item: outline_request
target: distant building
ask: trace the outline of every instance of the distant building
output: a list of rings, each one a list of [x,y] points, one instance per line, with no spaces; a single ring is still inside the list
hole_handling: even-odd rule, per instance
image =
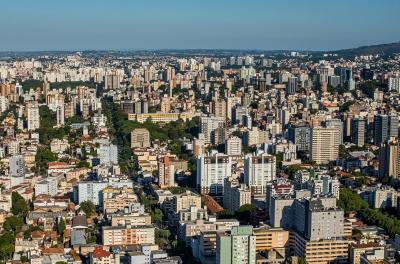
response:
[[[144,128],[138,128],[131,131],[131,148],[137,148],[135,147],[144,148],[150,147],[150,134],[148,130]]]
[[[245,156],[244,175],[244,181],[250,188],[252,192],[252,195],[265,195],[266,191],[267,184],[275,179],[276,175],[276,160],[275,156],[272,156],[265,153],[261,153],[259,154],[249,154]]]

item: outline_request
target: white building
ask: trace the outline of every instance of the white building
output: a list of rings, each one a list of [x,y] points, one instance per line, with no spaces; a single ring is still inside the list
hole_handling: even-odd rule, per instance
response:
[[[213,153],[203,156],[199,156],[197,160],[197,185],[199,188],[201,193],[218,195],[222,194],[223,190],[223,186],[225,178],[230,177],[232,172],[232,165],[231,158],[227,155],[220,153]]]
[[[249,154],[245,156],[244,175],[244,180],[246,184],[250,186],[253,195],[265,195],[266,191],[267,183],[273,181],[276,177],[276,160],[275,156],[268,155],[267,153],[261,153],[259,154]]]
[[[35,184],[35,195],[37,196],[43,194],[44,194],[52,196],[56,196],[58,192],[58,183],[57,178],[53,177],[50,177],[43,180],[42,180]]]
[[[39,129],[40,125],[40,120],[39,107],[37,102],[30,102],[26,104],[27,110],[27,128],[29,131],[33,131]]]
[[[225,147],[225,154],[234,156],[237,155],[241,155],[242,149],[242,141],[239,137],[233,136],[235,137],[230,137],[230,138],[226,140]]]

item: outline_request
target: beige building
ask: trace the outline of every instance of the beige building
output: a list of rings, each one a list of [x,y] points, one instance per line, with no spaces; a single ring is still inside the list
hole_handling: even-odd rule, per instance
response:
[[[348,263],[348,240],[342,239],[323,239],[315,241],[311,241],[304,238],[300,235],[295,232],[290,233],[290,246],[296,256],[304,256],[308,264],[327,264],[335,261],[335,263]]]
[[[148,130],[144,128],[137,128],[131,131],[131,148],[137,148],[137,147],[141,148],[145,148],[150,147],[150,134]]]
[[[173,157],[169,156],[165,156],[158,159],[158,169],[159,177],[158,182],[159,186],[163,189],[168,188],[175,186],[175,167],[173,163],[172,162]]]
[[[351,264],[372,263],[383,263],[384,258],[385,254],[384,255],[385,250],[384,246],[380,245],[377,243],[368,243],[366,244],[361,244],[351,245],[349,251],[349,263]]]
[[[282,228],[272,228],[268,226],[264,225],[253,229],[253,232],[256,237],[256,250],[259,251],[264,251],[279,248],[285,248],[289,246],[289,231],[286,230]]]
[[[151,225],[151,216],[147,214],[132,213],[126,214],[122,214],[124,213],[118,214],[119,213],[115,214],[111,214],[111,226],[144,226]]]
[[[339,129],[334,127],[330,128],[318,127],[313,127],[311,131],[310,143],[311,147],[311,160],[315,161],[318,164],[326,164],[331,161],[335,161],[338,157],[339,145],[340,140],[339,139]]]
[[[133,204],[138,202],[138,198],[136,194],[134,193],[133,189],[125,186],[121,188],[108,187],[103,190],[103,212],[106,213],[113,213],[126,208],[128,208]]]
[[[143,226],[119,227],[107,226],[103,228],[102,236],[103,238],[103,242],[104,246],[119,246],[134,245],[151,244],[155,244],[155,228],[152,226]]]

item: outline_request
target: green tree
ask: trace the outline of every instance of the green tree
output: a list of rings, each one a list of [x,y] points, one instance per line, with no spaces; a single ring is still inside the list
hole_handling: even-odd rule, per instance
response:
[[[29,208],[27,203],[23,197],[18,193],[17,192],[13,192],[12,195],[12,212],[15,216],[24,217],[26,216],[29,211]]]
[[[64,232],[66,228],[66,224],[63,218],[62,217],[58,223],[57,228],[57,232],[59,236],[63,236]]]
[[[95,213],[96,209],[95,205],[90,201],[86,201],[81,203],[80,202],[80,207],[86,215],[87,219],[88,218],[93,214]]]
[[[242,205],[236,213],[236,217],[241,221],[245,221],[247,222],[250,220],[252,212],[253,213],[257,209],[254,205],[250,204],[244,204],[246,205]]]
[[[19,232],[21,229],[24,223],[22,219],[22,218],[15,216],[9,216],[11,217],[7,217],[5,221],[3,226],[6,231],[10,231],[14,232],[14,234]]]
[[[159,224],[161,224],[163,219],[163,215],[162,211],[158,208],[156,208],[152,214],[152,222]]]

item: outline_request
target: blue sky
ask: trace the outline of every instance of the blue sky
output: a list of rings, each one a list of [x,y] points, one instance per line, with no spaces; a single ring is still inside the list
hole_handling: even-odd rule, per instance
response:
[[[161,49],[174,48],[178,49],[191,48],[262,49],[268,50],[283,49],[316,50],[328,50],[353,47],[370,44],[400,41],[400,0],[394,0],[217,0],[5,0],[0,3],[0,51],[67,50],[102,49]]]

